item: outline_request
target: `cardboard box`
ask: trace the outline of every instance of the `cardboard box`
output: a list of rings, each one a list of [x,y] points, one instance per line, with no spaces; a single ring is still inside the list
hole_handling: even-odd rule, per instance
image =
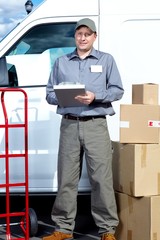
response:
[[[159,195],[160,193],[160,144],[121,144],[118,142],[112,142],[113,150],[113,179],[114,189],[117,191],[122,192],[135,197],[144,196]]]
[[[120,142],[123,143],[159,143],[160,141],[160,105],[149,105],[133,104],[123,105],[124,104],[120,105]]]
[[[116,232],[116,239],[121,240],[160,240],[160,196],[154,196],[138,198],[132,197],[125,194],[120,193],[116,193],[116,196],[118,211],[120,222]]]
[[[158,91],[159,86],[160,85],[151,83],[148,83],[144,84],[133,84],[132,87],[132,103],[135,104],[145,104],[154,105],[158,105],[158,98],[159,94]]]

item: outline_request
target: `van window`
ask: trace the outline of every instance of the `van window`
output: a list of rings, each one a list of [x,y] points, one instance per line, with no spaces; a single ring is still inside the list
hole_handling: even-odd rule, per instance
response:
[[[74,31],[75,23],[64,23],[44,24],[36,26],[31,29],[6,53],[6,58],[9,67],[14,65],[18,76],[18,81],[16,81],[16,85],[21,86],[28,86],[45,85],[48,80],[50,72],[56,58],[60,56],[70,52],[74,50],[75,46],[74,35]]]

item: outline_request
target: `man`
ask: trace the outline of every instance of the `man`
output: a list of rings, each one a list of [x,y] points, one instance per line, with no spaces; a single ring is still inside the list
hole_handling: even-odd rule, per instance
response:
[[[94,49],[93,45],[97,37],[97,33],[95,23],[90,19],[84,18],[77,23],[75,29],[75,39],[76,47],[75,51],[70,54],[63,56],[56,60],[48,82],[46,99],[49,104],[58,105],[57,109],[57,113],[62,115],[58,160],[58,192],[52,210],[52,219],[55,224],[55,230],[52,235],[43,238],[43,240],[72,240],[76,214],[77,206],[77,195],[79,178],[81,170],[81,153],[84,152],[87,166],[88,174],[91,185],[91,209],[93,218],[96,224],[99,228],[99,232],[101,240],[115,240],[114,233],[119,222],[117,212],[113,187],[112,172],[112,156],[111,143],[107,126],[106,115],[113,115],[114,111],[111,103],[122,98],[124,92],[120,76],[115,62],[113,58],[110,54],[101,52]],[[57,84],[68,81],[73,82],[75,81],[84,84],[86,88],[86,95],[81,95],[75,97],[83,105],[79,107],[69,107],[61,108],[58,103],[53,87]]]

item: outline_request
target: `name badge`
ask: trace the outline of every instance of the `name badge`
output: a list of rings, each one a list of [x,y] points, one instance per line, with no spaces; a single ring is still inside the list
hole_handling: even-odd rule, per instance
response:
[[[91,65],[91,72],[102,72],[102,65]]]

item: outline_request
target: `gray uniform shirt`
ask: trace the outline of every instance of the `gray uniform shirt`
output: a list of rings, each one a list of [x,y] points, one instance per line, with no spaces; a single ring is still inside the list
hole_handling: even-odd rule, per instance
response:
[[[112,115],[115,113],[111,103],[118,100],[122,98],[124,91],[122,84],[121,78],[114,59],[110,54],[99,51],[93,48],[89,56],[84,59],[80,59],[76,51],[61,57],[56,60],[52,70],[50,76],[46,89],[46,99],[49,104],[58,105],[58,103],[53,87],[58,84],[64,82],[78,82],[86,85],[85,86],[86,90],[93,92],[95,95],[95,99],[90,105],[86,105],[81,107],[67,107],[63,108],[57,105],[57,113],[62,115],[66,114],[70,114],[76,116],[83,116]]]

